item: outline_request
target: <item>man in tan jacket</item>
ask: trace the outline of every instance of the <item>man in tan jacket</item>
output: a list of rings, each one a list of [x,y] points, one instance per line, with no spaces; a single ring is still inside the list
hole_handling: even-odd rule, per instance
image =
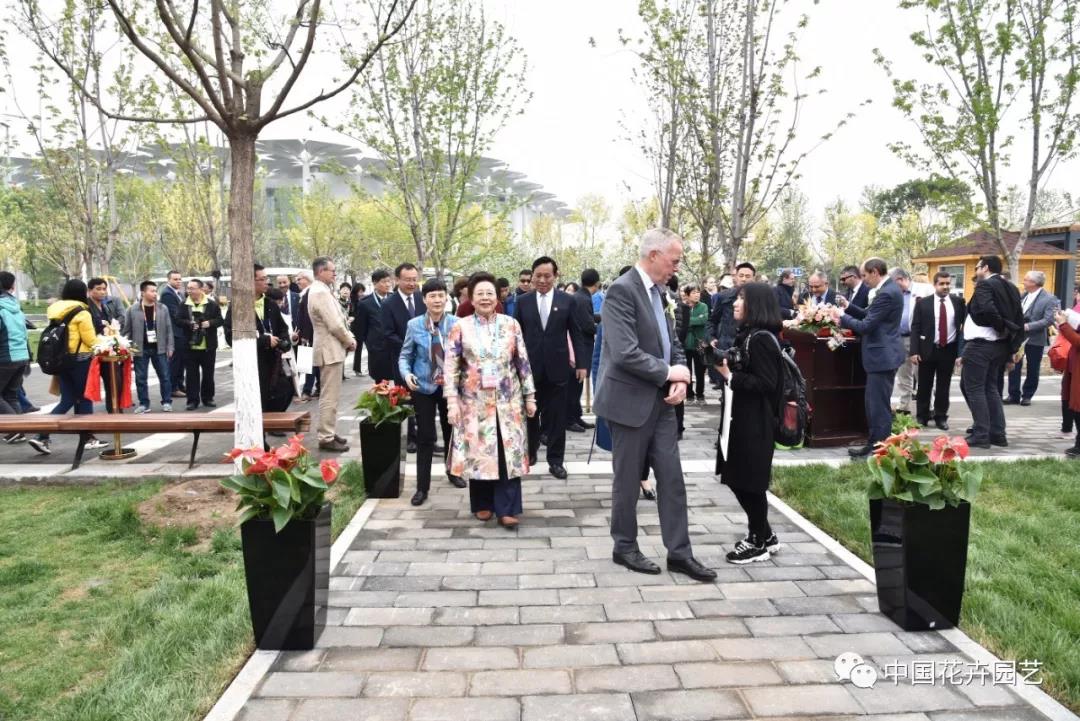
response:
[[[346,439],[336,434],[337,411],[343,376],[343,366],[347,353],[356,349],[356,342],[350,331],[333,288],[335,283],[336,268],[332,260],[326,256],[314,259],[312,267],[315,280],[308,292],[308,309],[313,329],[313,364],[320,367],[321,389],[319,400],[318,440],[320,449],[341,452],[349,450]]]

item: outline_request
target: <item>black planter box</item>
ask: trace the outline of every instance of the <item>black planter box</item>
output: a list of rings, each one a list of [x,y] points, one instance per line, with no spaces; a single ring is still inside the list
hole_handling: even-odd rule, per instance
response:
[[[377,427],[371,423],[361,422],[359,426],[360,431],[362,464],[366,494],[367,498],[400,498],[404,480],[406,451],[404,436],[401,423],[386,422]]]
[[[246,581],[251,618],[257,649],[304,650],[312,649],[325,624],[329,585],[329,566],[331,538],[331,505],[328,501],[314,520],[291,520],[279,533],[275,533],[273,521],[266,519],[253,519],[242,524],[241,531]]]
[[[879,605],[880,611],[907,631],[953,628],[959,620],[964,589],[971,507],[968,503],[933,511],[923,504],[909,504],[889,499],[870,500],[871,535]]]

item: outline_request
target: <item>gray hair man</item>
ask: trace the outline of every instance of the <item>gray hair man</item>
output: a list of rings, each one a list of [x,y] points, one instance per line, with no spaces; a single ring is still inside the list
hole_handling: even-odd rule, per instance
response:
[[[1053,324],[1055,314],[1060,308],[1060,300],[1045,290],[1046,275],[1043,271],[1031,270],[1024,275],[1023,281],[1024,293],[1021,299],[1026,339],[1022,354],[1018,353],[1012,360],[1012,366],[1008,374],[1008,397],[1004,400],[1004,404],[1030,405],[1039,383],[1041,361],[1048,344],[1048,327]],[[1021,387],[1021,378],[1025,361],[1027,365],[1027,373]]]
[[[702,582],[712,582],[717,574],[693,558],[688,528],[686,494],[678,447],[675,407],[684,400],[691,377],[671,319],[666,310],[665,285],[677,270],[683,255],[682,238],[671,230],[658,228],[647,231],[641,240],[638,264],[611,284],[602,307],[603,337],[595,403],[596,414],[606,419],[612,431],[614,471],[611,530],[614,562],[638,573],[659,574],[661,568],[641,553],[637,540],[636,504],[640,493],[641,471],[647,461],[655,473],[659,492],[657,500],[662,538],[667,551],[667,570],[682,573]]]

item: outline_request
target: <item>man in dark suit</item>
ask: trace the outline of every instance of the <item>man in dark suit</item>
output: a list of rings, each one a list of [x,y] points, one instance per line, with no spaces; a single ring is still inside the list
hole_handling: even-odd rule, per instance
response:
[[[300,290],[296,314],[293,326],[293,341],[295,346],[313,346],[314,338],[314,328],[310,315],[308,295],[314,279],[311,270],[304,269],[297,273],[296,282]],[[313,366],[312,372],[306,375],[302,391],[300,402],[309,402],[313,396],[321,395],[320,371],[318,366]]]
[[[564,459],[568,387],[574,381],[583,382],[587,375],[588,350],[575,311],[575,300],[570,294],[554,289],[558,273],[557,263],[550,257],[543,256],[533,261],[531,282],[534,291],[519,296],[514,316],[521,326],[537,391],[538,414],[528,419],[528,438],[530,462],[534,464],[542,433],[547,437],[546,454],[550,473],[557,478],[564,479],[568,476],[563,464]],[[574,348],[575,364],[571,368],[568,335]]]
[[[185,304],[190,318],[188,330],[189,337],[187,350],[186,371],[187,389],[186,410],[195,410],[200,404],[212,408],[216,407],[215,398],[216,385],[214,376],[218,343],[218,329],[223,323],[222,313],[217,303],[205,293],[204,282],[198,278],[191,278],[187,283],[187,297]]]
[[[611,512],[611,530],[614,562],[638,573],[660,574],[661,568],[642,553],[637,543],[638,527],[636,513],[642,470],[648,463],[657,478],[657,506],[663,543],[667,551],[667,569],[703,582],[715,581],[716,573],[693,558],[688,526],[686,493],[678,446],[674,407],[684,401],[691,377],[672,321],[665,311],[664,284],[674,275],[683,253],[682,239],[670,230],[656,228],[643,234],[638,264],[611,284],[602,307],[602,355],[595,408],[598,416],[605,418],[611,427],[614,471]]]
[[[275,279],[275,287],[282,292],[284,296],[284,300],[282,304],[279,308],[283,317],[292,328],[295,328],[299,306],[299,292],[293,291],[291,282],[287,275],[278,275]]]
[[[891,430],[891,395],[897,370],[903,363],[906,357],[900,333],[900,327],[903,310],[903,296],[900,287],[889,278],[886,262],[879,258],[870,258],[863,263],[862,274],[864,284],[876,290],[865,311],[852,302],[846,310],[836,309],[835,316],[842,327],[850,329],[861,336],[861,354],[863,366],[867,376],[864,401],[869,430],[868,442],[863,446],[849,449],[849,454],[857,459],[871,454],[875,443],[889,437]]]
[[[813,272],[808,279],[808,289],[799,297],[798,301],[800,305],[810,301],[818,305],[825,304],[832,305],[836,305],[836,293],[829,285],[828,276],[822,271],[818,270]]]
[[[949,430],[947,420],[950,401],[951,380],[963,340],[963,328],[966,317],[966,307],[962,297],[951,293],[951,276],[945,272],[937,272],[934,277],[935,294],[917,299],[912,319],[909,346],[910,360],[917,370],[916,419],[924,426],[929,425],[931,414],[939,430]],[[933,408],[931,413],[931,389],[935,389]]]
[[[982,256],[975,267],[977,282],[970,301],[963,331],[964,341],[962,364],[961,387],[973,419],[972,429],[966,440],[970,446],[987,449],[994,445],[1007,447],[1006,422],[999,382],[1009,358],[1019,349],[1025,337],[1023,314],[1019,292],[1014,284],[1001,276],[1002,262],[998,256]]]
[[[869,302],[869,294],[870,288],[862,279],[862,271],[857,267],[852,265],[846,267],[841,271],[840,280],[846,289],[843,293],[843,297],[848,304],[854,305],[861,309],[865,309]]]
[[[178,270],[170,270],[167,276],[167,282],[160,294],[159,301],[168,309],[172,326],[175,348],[174,352],[169,361],[172,397],[185,397],[185,375],[190,320],[182,290],[182,277]]]
[[[397,287],[380,309],[384,346],[383,353],[392,365],[391,376],[397,385],[405,385],[398,369],[398,361],[404,341],[408,321],[425,313],[426,309],[422,294],[418,291],[419,269],[413,263],[401,263],[394,271]],[[415,416],[410,416],[407,425],[407,451],[414,454],[417,449]]]
[[[598,271],[590,268],[583,271],[581,275],[581,285],[574,295],[575,304],[574,310],[578,324],[582,331],[587,351],[587,369],[591,369],[597,327],[600,317],[598,313],[594,313],[592,295],[599,289],[600,279]],[[581,398],[585,386],[584,382],[575,379],[571,384],[568,395],[568,418],[567,431],[582,432],[594,427],[591,423],[584,421],[582,417],[583,413]]]
[[[354,320],[354,336],[357,343],[357,353],[366,345],[368,352],[368,374],[377,382],[393,379],[395,362],[386,351],[385,334],[383,329],[381,313],[383,305],[387,302],[393,289],[393,279],[389,270],[379,269],[372,274],[372,293],[360,300]]]
[[[794,272],[790,269],[784,269],[781,273],[776,286],[774,288],[780,307],[782,319],[787,320],[795,317],[795,277]]]

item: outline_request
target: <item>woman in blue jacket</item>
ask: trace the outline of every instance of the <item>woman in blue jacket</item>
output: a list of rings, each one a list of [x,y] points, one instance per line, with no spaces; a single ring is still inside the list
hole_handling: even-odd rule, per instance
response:
[[[432,461],[436,439],[435,417],[438,412],[443,438],[444,448],[449,450],[451,430],[447,415],[447,404],[443,392],[444,375],[443,368],[444,350],[450,330],[459,319],[446,311],[448,296],[445,283],[437,278],[425,282],[422,289],[426,313],[408,321],[401,353],[398,359],[399,372],[411,392],[417,419],[417,489],[411,500],[412,505],[419,506],[426,500],[430,487]],[[450,482],[457,488],[465,488],[465,480],[448,474]]]

